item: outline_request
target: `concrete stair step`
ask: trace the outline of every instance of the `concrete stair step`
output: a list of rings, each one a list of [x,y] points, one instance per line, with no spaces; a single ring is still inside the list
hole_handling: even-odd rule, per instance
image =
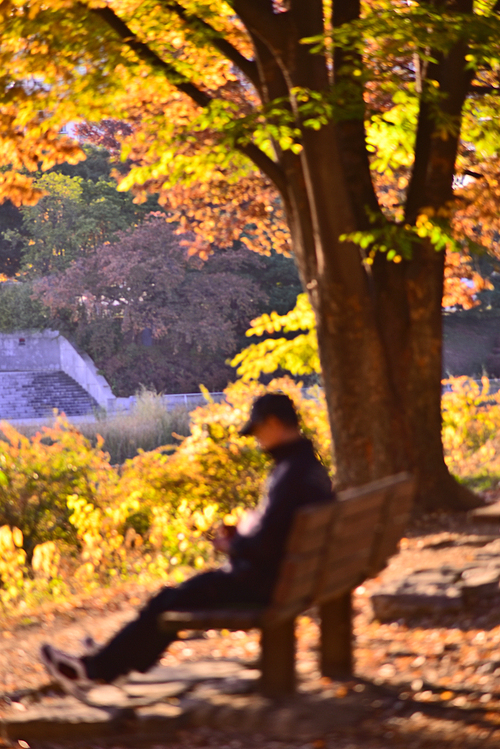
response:
[[[50,416],[55,408],[69,416],[79,416],[88,414],[93,412],[97,404],[90,394],[71,377],[62,371],[51,371],[47,372],[0,372],[0,419],[27,419]]]

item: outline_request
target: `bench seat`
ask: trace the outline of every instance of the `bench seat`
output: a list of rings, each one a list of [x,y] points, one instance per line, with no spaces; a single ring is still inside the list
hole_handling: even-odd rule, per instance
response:
[[[258,609],[239,609],[183,611],[168,611],[161,615],[163,629],[170,629],[174,630],[183,629],[201,630],[220,629],[226,629],[234,631],[255,629],[266,626],[266,608]]]

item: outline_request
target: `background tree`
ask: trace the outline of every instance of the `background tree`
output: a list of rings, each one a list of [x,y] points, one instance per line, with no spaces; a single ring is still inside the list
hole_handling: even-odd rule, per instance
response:
[[[115,183],[99,178],[96,182],[91,179],[85,180],[78,176],[73,177],[53,171],[38,177],[33,184],[43,192],[43,196],[35,205],[21,207],[22,224],[19,228],[6,230],[2,234],[4,243],[10,243],[13,255],[18,252],[21,257],[20,268],[26,277],[38,277],[65,269],[74,260],[90,251],[103,242],[111,240],[118,232],[143,219],[148,209],[143,206],[134,205],[131,194],[117,192]]]
[[[40,301],[33,298],[32,284],[9,280],[0,283],[0,332],[10,332],[18,330],[43,329],[50,325],[50,316],[48,311]]]
[[[164,189],[166,205],[179,220],[200,230],[199,251],[208,253],[217,233],[233,241],[240,234],[248,246],[269,246],[271,230],[277,246],[286,247],[285,218],[289,228],[296,262],[316,316],[320,357],[335,446],[340,485],[356,484],[409,467],[417,475],[421,507],[468,507],[476,500],[453,480],[444,464],[440,434],[441,312],[445,246],[454,243],[448,229],[455,171],[466,163],[457,158],[462,128],[466,143],[496,139],[495,124],[499,26],[497,6],[487,0],[452,0],[446,4],[345,0],[328,3],[317,0],[241,0],[179,3],[166,0],[154,8],[117,1],[87,10],[83,4],[7,5],[3,8],[1,61],[5,71],[4,108],[11,113],[6,135],[14,164],[20,149],[12,134],[21,121],[34,140],[32,150],[52,152],[46,142],[59,124],[85,114],[90,120],[109,115],[142,124],[122,143],[122,154],[136,165],[122,187]],[[391,187],[384,178],[384,164],[391,177]],[[26,80],[32,87],[26,97]]]
[[[248,250],[213,252],[206,261],[189,253],[190,237],[177,235],[164,218],[152,217],[139,226],[121,234],[115,242],[103,244],[71,264],[66,271],[40,280],[36,286],[39,297],[56,321],[58,315],[71,318],[73,335],[91,355],[120,394],[130,395],[142,384],[171,392],[197,391],[201,383],[213,390],[223,389],[232,373],[225,360],[236,352],[249,319],[268,301],[255,279],[264,262]]]

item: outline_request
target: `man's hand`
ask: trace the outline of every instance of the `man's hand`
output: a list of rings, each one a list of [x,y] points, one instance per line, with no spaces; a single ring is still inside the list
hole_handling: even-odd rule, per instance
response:
[[[225,553],[229,553],[231,540],[234,535],[236,531],[235,526],[228,526],[222,525],[218,530],[213,540],[213,545],[216,550]]]

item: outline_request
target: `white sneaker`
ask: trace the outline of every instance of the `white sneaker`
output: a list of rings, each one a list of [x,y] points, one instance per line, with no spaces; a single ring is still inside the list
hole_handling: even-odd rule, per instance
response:
[[[48,672],[61,687],[68,693],[83,701],[86,701],[85,693],[100,682],[89,678],[86,671],[85,665],[81,658],[69,655],[55,648],[48,644],[44,644],[41,648],[41,658]]]

